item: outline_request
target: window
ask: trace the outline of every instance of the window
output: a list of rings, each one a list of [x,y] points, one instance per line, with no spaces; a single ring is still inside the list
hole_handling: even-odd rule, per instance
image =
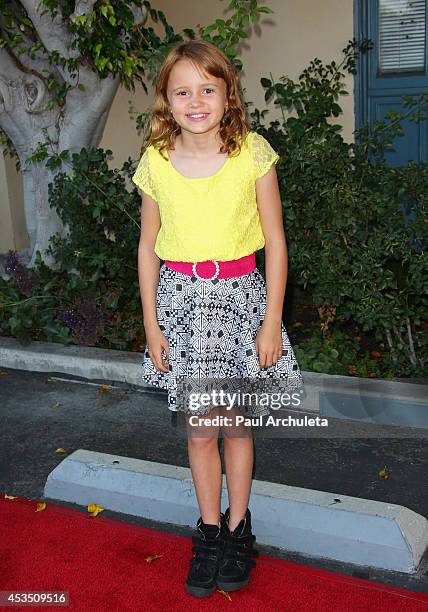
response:
[[[425,72],[426,40],[426,0],[379,0],[379,65],[380,73],[384,75],[411,72]]]

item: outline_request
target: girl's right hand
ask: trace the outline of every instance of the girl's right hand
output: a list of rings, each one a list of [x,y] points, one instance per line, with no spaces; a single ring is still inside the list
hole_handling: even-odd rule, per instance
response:
[[[149,355],[156,368],[162,372],[169,372],[169,345],[167,339],[158,325],[152,328],[146,329],[146,347],[149,352]],[[166,353],[163,357],[162,352]]]

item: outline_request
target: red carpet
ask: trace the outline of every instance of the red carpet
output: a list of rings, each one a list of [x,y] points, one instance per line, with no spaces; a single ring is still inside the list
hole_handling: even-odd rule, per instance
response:
[[[75,611],[116,612],[150,610],[161,612],[168,610],[218,612],[224,610],[255,612],[265,609],[270,611],[309,612],[428,611],[428,595],[413,592],[269,557],[260,554],[249,585],[240,591],[230,594],[231,602],[218,590],[208,599],[196,599],[186,593],[184,587],[191,551],[190,539],[124,523],[76,510],[48,504],[45,510],[36,512],[37,501],[19,499],[9,500],[0,497],[1,542],[0,547],[0,591],[69,591],[70,605],[61,608]],[[12,606],[11,610],[28,610],[42,606]],[[163,555],[149,563],[144,559],[155,555]],[[61,606],[48,606],[59,610]]]

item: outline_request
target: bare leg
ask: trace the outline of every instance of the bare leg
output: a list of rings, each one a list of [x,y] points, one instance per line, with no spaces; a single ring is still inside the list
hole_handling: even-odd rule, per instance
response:
[[[229,502],[230,514],[228,524],[231,531],[236,528],[239,523],[245,516],[250,496],[254,456],[253,441],[251,427],[242,424],[231,427],[226,426],[222,427],[222,431],[224,439],[224,447],[225,465]],[[241,414],[238,409],[234,408],[231,410],[227,410],[226,413],[231,416]]]
[[[194,427],[192,431],[192,435],[188,435],[188,447],[189,461],[200,511],[203,522],[209,524],[219,524],[220,519],[222,474],[221,469],[221,461],[218,446],[218,427],[208,426],[203,428],[199,437],[195,431],[197,429],[201,430],[201,427]],[[215,408],[209,414],[209,419],[217,415],[217,408]]]

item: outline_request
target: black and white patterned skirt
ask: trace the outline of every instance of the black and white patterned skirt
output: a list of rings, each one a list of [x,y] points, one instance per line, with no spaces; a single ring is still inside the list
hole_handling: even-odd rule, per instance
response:
[[[189,409],[186,392],[188,382],[192,381],[192,392],[201,384],[206,389],[219,385],[225,392],[252,389],[263,394],[268,389],[284,392],[291,392],[303,389],[302,376],[285,328],[281,322],[283,352],[277,363],[261,369],[256,351],[255,338],[265,315],[266,307],[266,286],[265,279],[257,268],[248,274],[236,277],[210,280],[198,278],[170,269],[163,263],[160,268],[157,292],[157,321],[169,344],[169,372],[162,372],[156,369],[146,347],[143,357],[142,382],[168,390],[168,408],[173,413],[182,412],[199,415],[208,414],[213,405]],[[251,417],[272,414],[268,405],[243,405],[242,401],[240,411]]]

